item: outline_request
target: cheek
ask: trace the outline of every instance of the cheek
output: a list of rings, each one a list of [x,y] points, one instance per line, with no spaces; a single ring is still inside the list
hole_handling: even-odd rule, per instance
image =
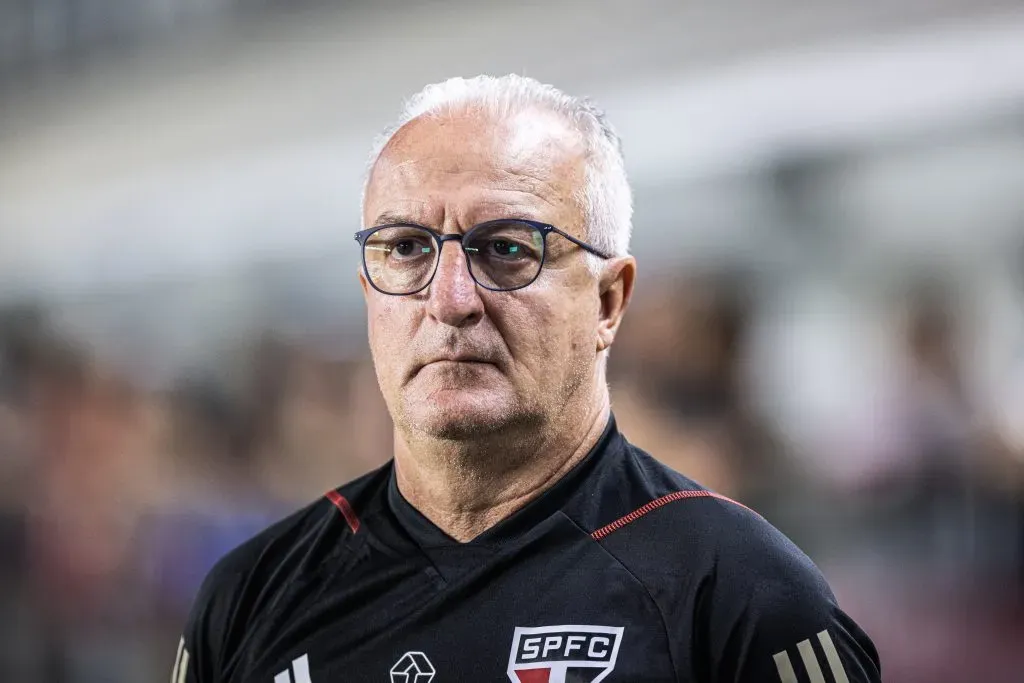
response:
[[[581,355],[594,347],[594,312],[588,301],[584,300],[574,304],[573,300],[567,297],[539,296],[505,315],[505,329],[510,331],[507,340],[514,356],[524,365],[535,366],[542,372],[551,372],[552,365],[561,366],[567,360]]]
[[[400,349],[408,346],[410,324],[402,314],[402,309],[389,297],[382,297],[368,302],[368,337],[372,355],[378,368],[386,371],[399,371],[398,363],[394,362],[399,356]]]
[[[569,359],[588,360],[596,353],[596,334],[598,315],[598,306],[596,302],[596,297],[581,296],[559,309],[557,323],[561,333],[563,354]]]

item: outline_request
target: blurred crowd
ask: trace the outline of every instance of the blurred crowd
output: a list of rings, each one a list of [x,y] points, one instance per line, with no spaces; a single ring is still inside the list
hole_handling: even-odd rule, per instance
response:
[[[42,310],[19,308],[4,312],[0,326],[0,588],[1,675],[7,681],[148,681],[167,660],[166,644],[175,642],[187,609],[203,576],[217,558],[267,525],[333,487],[384,462],[389,457],[390,425],[370,364],[327,360],[268,336],[257,338],[224,361],[231,368],[185,377],[165,389],[147,391],[51,324]]]
[[[367,355],[339,361],[268,331],[238,344],[215,371],[185,373],[167,386],[147,387],[59,327],[41,307],[20,306],[0,315],[0,678],[27,683],[142,681],[166,676],[186,611],[204,574],[219,556],[277,518],[390,458],[390,423]],[[887,682],[1001,681],[1024,663],[1018,644],[1024,641],[1024,453],[1002,421],[973,405],[963,379],[957,315],[939,287],[924,287],[901,299],[883,330],[897,350],[882,378],[847,417],[814,430],[788,424],[755,387],[770,369],[757,349],[764,326],[759,324],[758,285],[734,274],[644,281],[609,361],[614,410],[628,438],[687,475],[752,507],[789,534],[821,565],[847,609],[866,626],[881,650]]]

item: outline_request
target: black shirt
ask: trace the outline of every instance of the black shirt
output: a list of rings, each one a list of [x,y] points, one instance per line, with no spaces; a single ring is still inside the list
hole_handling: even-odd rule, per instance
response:
[[[462,682],[565,683],[601,681],[639,683],[864,683],[880,681],[878,656],[871,641],[840,608],[816,566],[782,534],[754,512],[697,485],[627,442],[611,420],[596,447],[569,473],[535,500],[470,542],[456,542],[414,509],[398,492],[392,463],[333,491],[230,552],[211,570],[194,604],[177,657],[172,683],[449,683]]]

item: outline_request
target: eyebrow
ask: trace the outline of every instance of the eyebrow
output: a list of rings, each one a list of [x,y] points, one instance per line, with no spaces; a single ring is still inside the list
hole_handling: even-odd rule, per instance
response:
[[[543,222],[538,220],[537,216],[529,212],[519,211],[511,211],[501,215],[496,219],[521,220]]]
[[[413,225],[424,227],[431,227],[405,214],[388,210],[378,215],[373,224],[375,226],[390,225],[394,224]],[[539,219],[530,212],[518,210],[504,213],[491,220],[500,219],[536,221]],[[477,224],[484,221],[477,221],[473,224]]]
[[[407,215],[389,211],[386,211],[377,216],[374,222],[375,226],[394,224],[402,224],[421,225],[418,221],[414,220]]]

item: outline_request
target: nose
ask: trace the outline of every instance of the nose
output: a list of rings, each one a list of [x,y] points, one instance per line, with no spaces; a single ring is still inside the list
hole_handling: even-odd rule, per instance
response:
[[[474,323],[482,317],[484,309],[483,302],[478,288],[469,271],[468,262],[460,245],[456,240],[442,242],[436,271],[428,289],[428,310],[432,317],[440,322],[453,327],[464,327]]]

